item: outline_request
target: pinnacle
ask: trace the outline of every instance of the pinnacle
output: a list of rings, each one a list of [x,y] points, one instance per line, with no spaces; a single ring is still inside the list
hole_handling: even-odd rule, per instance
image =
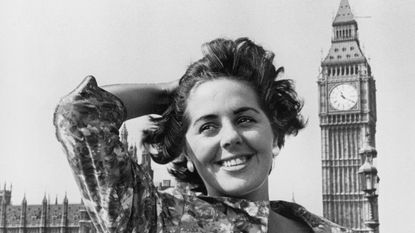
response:
[[[348,0],[341,0],[336,16],[333,22],[333,25],[345,23],[350,22],[354,22],[354,16],[351,10]]]

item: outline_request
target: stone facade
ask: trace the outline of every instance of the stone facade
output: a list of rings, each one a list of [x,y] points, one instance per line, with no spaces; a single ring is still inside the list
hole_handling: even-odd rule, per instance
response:
[[[20,205],[11,205],[10,201],[11,195],[11,191],[4,188],[0,193],[0,197],[2,202],[0,210],[0,233],[96,233],[93,226],[86,211],[81,203],[77,204],[69,204],[66,195],[62,204],[58,204],[56,200],[52,205],[45,195],[41,205],[28,205],[25,197]]]
[[[365,210],[369,203],[362,190],[358,175],[359,169],[366,160],[359,153],[365,143],[375,148],[376,118],[376,90],[375,83],[368,60],[361,50],[358,35],[358,25],[355,20],[348,1],[341,0],[337,14],[332,24],[333,32],[331,47],[327,55],[321,64],[322,72],[318,79],[319,93],[319,112],[322,144],[323,208],[323,215],[332,221],[352,229],[356,232],[369,232],[366,223]]]

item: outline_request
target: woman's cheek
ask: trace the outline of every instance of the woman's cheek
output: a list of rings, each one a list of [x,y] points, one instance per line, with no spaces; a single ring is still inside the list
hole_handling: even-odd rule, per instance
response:
[[[218,149],[218,143],[215,143],[215,142],[214,138],[199,137],[192,143],[194,143],[193,147],[194,147],[193,151],[197,159],[202,162],[208,162],[214,160],[215,158],[216,153]]]

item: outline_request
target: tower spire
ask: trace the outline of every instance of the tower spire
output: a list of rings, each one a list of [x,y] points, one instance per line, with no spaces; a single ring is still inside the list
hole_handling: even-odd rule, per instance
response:
[[[46,192],[45,192],[42,200],[42,204],[45,205],[48,203]]]
[[[66,233],[69,231],[67,230],[68,224],[68,205],[67,192],[65,192],[65,194],[63,204],[62,217],[61,222],[61,226],[60,233]]]
[[[348,0],[341,0],[337,14],[333,22],[332,27],[333,32],[332,41],[332,45],[330,49],[328,54],[322,63],[325,65],[336,65],[348,63],[359,63],[366,62],[366,58],[361,50],[358,35],[358,26],[355,20],[349,4]],[[357,68],[352,69],[350,68],[341,70],[336,68],[336,70],[330,69],[329,76],[337,75],[342,74],[353,74],[351,75],[357,74]]]
[[[21,206],[20,222],[19,229],[19,233],[26,233],[27,231],[26,227],[27,223],[27,205],[26,196],[24,193],[24,195]]]
[[[351,10],[350,4],[349,4],[348,0],[341,0],[336,16],[333,22],[333,26],[352,22],[356,23],[354,16]]]

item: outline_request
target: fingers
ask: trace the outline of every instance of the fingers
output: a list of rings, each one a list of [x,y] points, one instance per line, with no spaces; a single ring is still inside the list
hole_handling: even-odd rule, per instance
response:
[[[160,128],[160,124],[159,124],[162,119],[162,116],[155,114],[151,114],[143,117],[142,122],[142,131],[146,133],[155,131]]]
[[[148,120],[155,122],[157,122],[161,120],[162,118],[162,116],[157,114],[148,114],[150,115],[146,115],[148,116]]]

